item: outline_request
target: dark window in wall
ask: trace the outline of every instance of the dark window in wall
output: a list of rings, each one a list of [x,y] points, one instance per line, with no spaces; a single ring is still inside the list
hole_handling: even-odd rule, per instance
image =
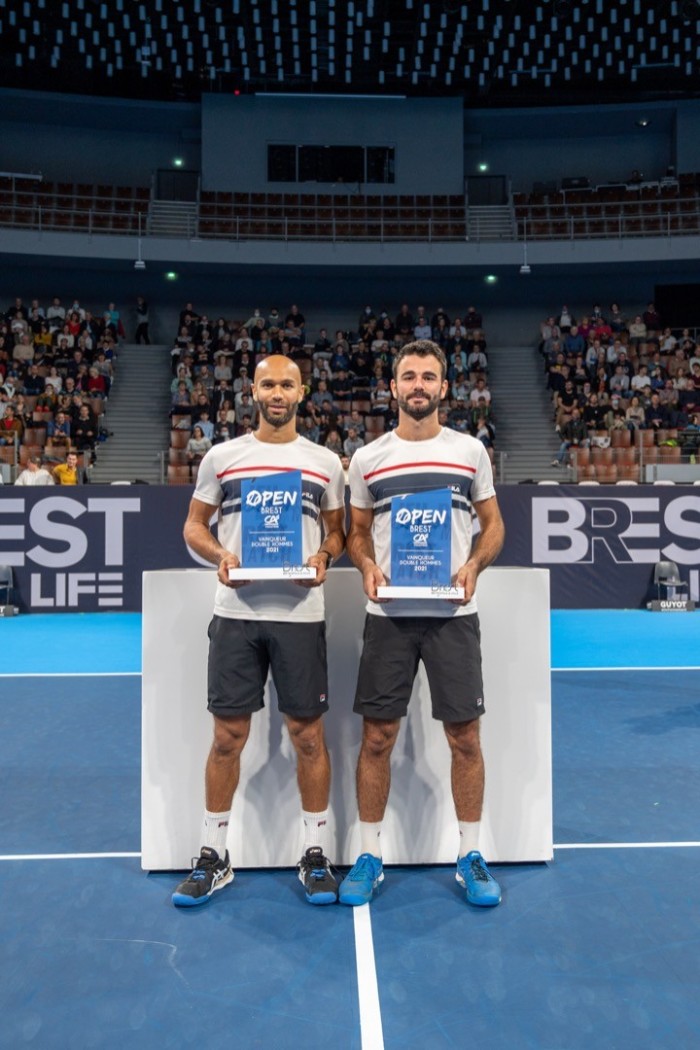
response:
[[[269,182],[370,183],[394,183],[394,149],[390,147],[332,146],[305,145],[300,147],[280,145],[268,145],[268,178]]]
[[[300,146],[299,151],[299,181],[331,182],[364,182],[364,149],[358,146]]]
[[[394,149],[389,147],[367,147],[367,183],[394,183],[395,179],[394,164]]]
[[[269,145],[268,150],[268,182],[297,182],[296,156],[296,145]]]

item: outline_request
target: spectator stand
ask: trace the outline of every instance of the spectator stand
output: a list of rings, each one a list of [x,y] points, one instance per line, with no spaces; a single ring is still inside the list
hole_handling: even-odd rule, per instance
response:
[[[695,173],[685,173],[678,176],[649,182],[611,183],[596,186],[584,185],[569,188],[535,187],[531,193],[518,192],[512,196],[513,214],[519,240],[557,239],[624,238],[646,236],[691,236],[700,233],[700,177]]]
[[[614,238],[691,236],[700,233],[700,180],[695,172],[650,182],[625,182],[557,188],[536,186],[530,193],[513,192],[504,208],[472,208],[464,195],[407,195],[348,193],[305,193],[200,191],[199,199],[180,213],[174,203],[156,200],[150,187],[98,185],[0,176],[0,227],[117,235],[160,234],[239,241],[255,240],[404,241],[419,242]]]
[[[494,459],[495,426],[493,402],[488,387],[488,354],[481,316],[474,310],[448,315],[440,307],[429,317],[420,306],[400,332],[396,327],[401,311],[391,315],[384,309],[378,317],[370,310],[360,317],[357,327],[338,330],[332,340],[322,326],[312,343],[307,322],[297,332],[289,314],[285,318],[252,314],[248,321],[214,319],[186,304],[172,348],[170,444],[163,458],[162,478],[172,485],[193,484],[198,466],[188,461],[187,448],[193,426],[204,417],[211,426],[213,444],[254,429],[257,420],[247,417],[245,399],[256,363],[268,352],[286,352],[298,364],[307,393],[298,413],[299,433],[338,452],[346,470],[355,448],[373,441],[398,424],[398,412],[389,390],[393,356],[399,345],[416,338],[417,323],[422,321],[445,349],[448,360],[448,395],[439,410],[442,424],[478,436]],[[485,386],[483,403],[479,407],[478,392]]]
[[[4,312],[0,324],[5,343],[0,365],[2,412],[0,423],[0,462],[9,470],[2,470],[5,481],[14,481],[31,455],[41,456],[49,467],[65,460],[68,448],[79,453],[80,467],[89,471],[95,459],[95,449],[106,433],[104,417],[117,348],[117,323],[110,320],[106,310],[101,316],[86,309],[76,300],[67,308],[57,299],[43,307],[36,298],[26,305],[18,296]],[[65,433],[55,434],[56,416],[63,411],[69,424]],[[11,435],[6,431],[8,416],[14,417]]]
[[[688,328],[673,330],[664,326],[652,304],[612,332],[608,322],[610,311],[595,307],[587,314],[578,314],[581,323],[562,326],[554,314],[542,323],[540,348],[552,397],[553,420],[561,446],[552,465],[567,467],[572,482],[596,482],[604,484],[675,480],[688,482],[700,477],[700,359],[697,355],[697,332]],[[577,408],[586,427],[583,439],[571,431]],[[579,335],[583,332],[583,350],[571,348],[580,345]],[[576,321],[576,314],[566,322]]]

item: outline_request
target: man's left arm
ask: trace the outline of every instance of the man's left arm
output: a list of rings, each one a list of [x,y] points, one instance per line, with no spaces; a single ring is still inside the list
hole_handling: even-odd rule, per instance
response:
[[[324,527],[324,537],[318,551],[307,559],[307,564],[316,566],[317,574],[311,585],[321,585],[325,580],[329,566],[341,556],[345,547],[345,507],[334,510],[322,511],[322,516]]]
[[[496,559],[503,546],[505,535],[504,523],[501,515],[496,495],[473,504],[480,524],[480,533],[467,561],[458,571],[455,580],[456,586],[464,586],[466,596],[455,604],[466,605],[474,596],[478,575]]]

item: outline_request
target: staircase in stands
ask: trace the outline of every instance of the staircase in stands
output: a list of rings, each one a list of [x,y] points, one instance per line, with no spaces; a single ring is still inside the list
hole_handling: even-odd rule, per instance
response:
[[[149,208],[147,224],[147,230],[150,235],[156,237],[161,236],[191,238],[197,236],[198,220],[198,208],[196,203],[153,200]]]
[[[489,386],[493,394],[497,453],[505,452],[504,479],[507,483],[553,479],[567,481],[569,474],[568,468],[551,467],[551,463],[559,447],[560,442],[554,428],[551,392],[547,390],[542,358],[531,345],[489,348]]]
[[[107,441],[97,445],[97,461],[91,472],[91,482],[107,484],[116,481],[144,481],[152,484],[161,482],[161,454],[169,445],[170,373],[170,346],[123,344],[119,349],[114,380],[107,405],[103,423],[111,434]]]
[[[467,210],[467,222],[468,240],[473,241],[480,241],[515,240],[516,234],[514,215],[510,204],[500,206],[469,206]]]

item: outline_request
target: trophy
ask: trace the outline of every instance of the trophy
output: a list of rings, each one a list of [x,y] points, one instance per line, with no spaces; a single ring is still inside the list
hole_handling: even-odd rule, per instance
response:
[[[315,579],[316,567],[303,565],[302,538],[302,474],[298,469],[285,472],[241,480],[241,520],[242,524],[241,567],[229,569],[229,579],[250,581],[287,579],[294,580]]]
[[[445,599],[464,599],[464,588],[451,585],[451,531],[452,493],[449,488],[391,497],[391,585],[377,587],[378,598]]]

